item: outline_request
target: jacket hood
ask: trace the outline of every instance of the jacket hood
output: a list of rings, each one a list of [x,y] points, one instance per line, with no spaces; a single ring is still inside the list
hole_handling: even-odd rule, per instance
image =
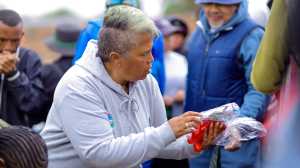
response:
[[[210,28],[208,22],[208,21],[204,12],[204,10],[202,10],[199,14],[199,21],[196,22],[197,26],[201,28],[205,37],[207,41],[208,42],[212,41],[212,40],[217,33],[221,31],[228,30],[232,30],[234,26],[238,24],[247,19],[248,15],[248,0],[243,0],[245,1],[241,2],[239,6],[234,15],[229,22],[224,25],[220,28],[213,32],[210,32]]]
[[[103,19],[105,18],[101,17],[99,18],[97,18],[90,21],[90,23],[94,24],[100,27],[102,27],[103,23]]]
[[[96,56],[98,51],[97,42],[96,40],[90,40],[88,43],[86,48],[82,56],[75,64],[75,65],[79,66],[84,69],[90,73],[108,87],[119,94],[128,98],[129,95],[125,92],[121,85],[115,82],[110,76],[107,72],[101,58]],[[138,81],[133,83],[132,91],[130,93],[131,96],[133,91],[134,92],[136,85]]]

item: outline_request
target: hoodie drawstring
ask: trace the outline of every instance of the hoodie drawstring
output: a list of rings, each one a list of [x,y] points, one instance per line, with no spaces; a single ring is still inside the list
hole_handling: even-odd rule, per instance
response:
[[[139,110],[139,106],[135,99],[133,98],[129,98],[125,100],[124,100],[121,104],[119,108],[120,111],[124,111],[125,109],[125,105],[127,102],[128,106],[128,112],[132,110],[131,109],[135,112],[138,112]],[[129,125],[129,129],[131,133],[131,113],[128,113],[129,117],[130,118],[128,118],[130,122]]]
[[[125,104],[127,103],[134,107],[133,111],[134,110],[136,112],[140,111],[139,110],[139,108],[138,104],[134,98],[130,98],[125,100],[121,103],[119,110],[121,111],[125,110]]]

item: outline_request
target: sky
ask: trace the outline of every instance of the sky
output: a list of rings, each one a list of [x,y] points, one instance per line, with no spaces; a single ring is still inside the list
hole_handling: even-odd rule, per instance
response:
[[[105,0],[86,0],[82,1],[68,0],[30,0],[4,0],[0,2],[0,6],[9,9],[11,9],[19,13],[21,16],[38,17],[61,8],[65,8],[78,15],[79,17],[88,19],[89,18],[93,18],[105,12]],[[161,0],[141,0],[143,4],[141,8],[152,18],[160,16],[162,12]]]

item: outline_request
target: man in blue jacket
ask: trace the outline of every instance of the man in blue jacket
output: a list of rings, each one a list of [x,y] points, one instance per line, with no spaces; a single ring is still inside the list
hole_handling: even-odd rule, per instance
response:
[[[154,76],[158,83],[161,92],[163,95],[165,84],[165,79],[164,60],[164,56],[163,39],[161,33],[158,39],[153,41],[153,47],[151,52],[155,60],[152,64],[151,73]],[[101,18],[97,18],[88,22],[88,23],[82,31],[76,47],[76,50],[75,55],[73,61],[73,66],[77,60],[80,59],[86,47],[88,42],[92,39],[97,40],[99,32],[102,26],[103,20],[102,16]],[[137,7],[137,5],[136,0],[106,0],[106,5],[107,9],[110,7],[120,5],[127,5],[135,7]]]
[[[238,104],[241,108],[241,113],[240,117],[251,117],[260,121],[270,100],[270,96],[262,94],[255,90],[250,81],[250,77],[253,61],[261,41],[264,34],[263,28],[257,23],[248,17],[247,11],[248,7],[248,0],[196,0],[196,3],[202,3],[204,8],[199,15],[199,21],[196,23],[198,27],[190,38],[188,60],[188,74],[185,111],[204,111],[227,103],[234,102]],[[260,168],[260,141],[257,139],[243,143],[239,151],[231,153],[221,148],[221,162],[222,168]],[[210,160],[214,147],[211,147],[199,157],[189,160],[190,167],[209,167]]]

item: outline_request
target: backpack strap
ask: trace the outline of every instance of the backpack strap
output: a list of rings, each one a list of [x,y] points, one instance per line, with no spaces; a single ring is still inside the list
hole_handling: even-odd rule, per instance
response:
[[[50,67],[52,67],[57,73],[58,74],[61,76],[63,76],[65,72],[64,72],[60,66],[55,62],[51,64],[50,63]]]
[[[220,146],[216,145],[212,154],[211,160],[210,163],[209,168],[221,168],[221,155]]]
[[[237,47],[236,50],[236,60],[237,66],[242,73],[245,73],[244,69],[243,69],[239,66],[241,62],[238,58],[239,53],[241,46],[242,43],[246,37],[250,34],[252,30],[256,28],[260,28],[264,30],[265,30],[265,28],[259,25],[252,27],[251,29],[247,31],[239,42]]]

